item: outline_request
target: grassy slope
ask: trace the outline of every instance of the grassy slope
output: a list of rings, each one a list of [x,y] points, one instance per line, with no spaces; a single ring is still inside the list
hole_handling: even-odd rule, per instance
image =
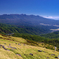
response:
[[[8,49],[9,50],[4,50],[1,46],[0,51],[0,59],[48,59],[49,56],[49,59],[55,59],[55,57],[59,55],[59,52],[57,51],[52,50],[41,47],[35,46],[33,46],[25,44],[23,44],[28,42],[25,40],[25,39],[17,37],[6,36],[6,37],[0,35],[0,44],[4,46],[4,47]],[[10,48],[11,45],[11,47],[15,47],[17,49]],[[42,50],[42,52],[38,52],[38,50]],[[29,55],[31,52],[33,55],[34,56]],[[50,54],[55,54],[55,56],[53,56]],[[15,54],[20,54],[22,56],[17,55]],[[8,45],[10,44],[10,46]],[[39,45],[41,45],[40,43]],[[18,45],[19,44],[21,45]]]

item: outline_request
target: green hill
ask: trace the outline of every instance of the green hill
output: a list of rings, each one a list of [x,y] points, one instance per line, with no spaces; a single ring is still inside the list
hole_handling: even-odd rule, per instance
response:
[[[9,25],[0,23],[0,33],[5,34],[14,33],[18,33],[27,34],[38,35],[47,33],[52,32],[50,30],[43,26],[35,27],[37,26],[28,26],[30,27],[26,26],[21,26]]]
[[[55,39],[59,38],[59,31],[55,31],[57,32],[50,33],[43,35],[41,35],[42,37],[51,38]]]

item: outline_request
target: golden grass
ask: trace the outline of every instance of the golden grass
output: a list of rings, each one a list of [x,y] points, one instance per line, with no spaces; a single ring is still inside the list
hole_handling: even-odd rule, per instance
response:
[[[38,47],[38,46],[31,46],[31,45],[24,44],[25,42],[28,42],[25,39],[22,38],[19,38],[19,37],[9,37],[8,35],[7,37],[0,36],[0,37],[3,37],[0,39],[0,43],[1,45],[4,45],[5,48],[7,48],[8,50],[5,50],[2,47],[0,48],[0,59],[48,59],[49,58],[49,59],[55,59],[55,56],[57,56],[58,57],[59,53],[58,51],[55,51],[50,49],[47,49],[42,47]],[[14,47],[18,49],[14,49],[9,47],[9,44],[12,44],[10,45],[11,47]],[[38,52],[38,50],[42,50],[42,52]],[[33,56],[30,55],[31,52],[33,54]],[[55,54],[55,56],[50,54]],[[21,56],[18,55],[19,53]],[[8,41],[7,39],[9,39]],[[19,43],[20,45],[18,45]],[[44,43],[43,46],[44,46]],[[48,47],[48,44],[47,44]],[[41,44],[40,45],[41,46]],[[52,47],[51,45],[50,45]],[[8,50],[10,50],[8,51]],[[6,43],[6,44],[5,44]],[[17,44],[16,43],[17,43]],[[12,49],[13,49],[13,50]],[[17,54],[17,55],[16,54]]]

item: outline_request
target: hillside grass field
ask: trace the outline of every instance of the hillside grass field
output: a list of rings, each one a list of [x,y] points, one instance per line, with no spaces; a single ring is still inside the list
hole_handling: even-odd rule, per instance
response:
[[[38,46],[34,45],[34,46],[30,44],[26,44],[28,43],[27,40],[24,39],[20,37],[4,36],[0,35],[0,59],[54,59],[58,58],[59,52],[57,51],[45,48],[42,46],[42,43],[37,43],[40,45]]]

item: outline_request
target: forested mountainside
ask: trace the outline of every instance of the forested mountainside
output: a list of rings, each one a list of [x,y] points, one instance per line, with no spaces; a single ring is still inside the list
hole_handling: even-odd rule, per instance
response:
[[[27,27],[29,26],[27,26],[23,27],[25,26],[22,26],[18,27],[20,26],[9,25],[0,23],[0,33],[4,34],[15,33],[19,33],[28,34],[37,35],[49,33],[51,32],[49,29],[43,26],[36,27],[32,26]]]
[[[55,31],[57,32],[49,33],[44,35],[40,35],[43,37],[50,38],[56,39],[59,39],[59,31]]]

